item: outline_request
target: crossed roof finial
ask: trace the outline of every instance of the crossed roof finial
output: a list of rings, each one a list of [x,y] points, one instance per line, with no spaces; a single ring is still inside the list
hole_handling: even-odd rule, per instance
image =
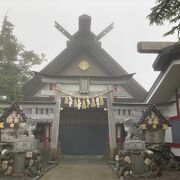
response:
[[[90,31],[91,23],[91,17],[85,14],[79,17],[79,29],[80,33],[82,31]],[[98,41],[103,37],[109,32],[113,29],[114,25],[112,22],[109,26],[108,26],[96,36],[96,41]],[[65,29],[59,24],[55,21],[55,27],[66,37],[70,40],[71,40],[73,36]]]

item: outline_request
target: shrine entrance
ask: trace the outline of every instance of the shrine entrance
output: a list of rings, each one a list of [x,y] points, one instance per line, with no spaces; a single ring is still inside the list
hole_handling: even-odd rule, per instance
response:
[[[59,133],[59,137],[61,149],[62,154],[105,154],[106,144],[108,137],[108,118],[107,111],[104,111],[104,108],[95,108],[83,109],[79,110],[74,108],[65,108],[61,111],[60,126]]]

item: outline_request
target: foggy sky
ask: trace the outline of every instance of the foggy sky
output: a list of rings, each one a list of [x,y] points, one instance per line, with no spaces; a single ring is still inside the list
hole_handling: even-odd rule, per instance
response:
[[[10,21],[15,25],[15,29],[14,33],[18,39],[20,41],[24,44],[27,50],[34,50],[38,53],[45,53],[48,61],[36,69],[38,71],[59,54],[62,50],[66,48],[66,43],[67,39],[54,27],[54,21],[56,21],[64,27],[68,31],[73,35],[78,29],[78,17],[83,14],[88,14],[91,18],[91,29],[95,34],[99,34],[102,30],[112,22],[114,22],[114,29],[101,39],[102,46],[124,69],[130,73],[137,73],[134,77],[147,91],[156,79],[158,72],[153,71],[152,65],[157,55],[155,54],[139,54],[136,47],[138,41],[177,41],[176,36],[169,36],[164,39],[163,34],[170,28],[168,25],[159,27],[160,26],[149,26],[149,22],[146,17],[155,3],[155,0],[0,0],[0,21],[2,22],[4,16],[7,12]]]

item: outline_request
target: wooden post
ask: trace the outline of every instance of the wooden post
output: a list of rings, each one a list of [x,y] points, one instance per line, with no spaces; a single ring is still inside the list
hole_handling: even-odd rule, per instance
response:
[[[52,124],[51,137],[50,154],[51,159],[53,160],[57,160],[58,158],[58,153],[59,155],[58,149],[59,149],[58,145],[59,145],[58,143],[59,129],[60,116],[61,100],[61,95],[60,91],[56,90],[55,93],[55,98],[56,104],[54,110],[54,119]],[[58,83],[57,87],[58,89],[60,85]]]
[[[114,114],[112,105],[113,99],[113,92],[111,91],[108,95],[107,101],[108,113],[108,120],[109,136],[110,155],[110,159],[113,159],[114,157],[115,150],[117,145],[116,144],[116,132],[114,118]],[[111,85],[108,85],[108,89],[112,88]]]

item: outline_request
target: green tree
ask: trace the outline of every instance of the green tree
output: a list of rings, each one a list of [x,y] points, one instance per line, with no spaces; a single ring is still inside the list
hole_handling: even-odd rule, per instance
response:
[[[2,23],[2,27],[0,33],[0,99],[4,99],[14,101],[23,99],[22,98],[22,87],[26,81],[32,77],[32,71],[31,71],[34,66],[37,65],[41,64],[45,59],[44,53],[39,55],[37,54],[33,51],[27,51],[22,43],[19,42],[13,33],[14,27],[14,25],[9,21],[7,16],[5,16],[3,21]]]
[[[170,23],[172,26],[171,30],[170,30],[163,35],[165,36],[176,33],[177,32],[178,39],[180,39],[180,0],[156,0],[156,5],[151,9],[151,13],[147,16],[150,21],[150,24],[165,25],[163,24],[167,22]]]

